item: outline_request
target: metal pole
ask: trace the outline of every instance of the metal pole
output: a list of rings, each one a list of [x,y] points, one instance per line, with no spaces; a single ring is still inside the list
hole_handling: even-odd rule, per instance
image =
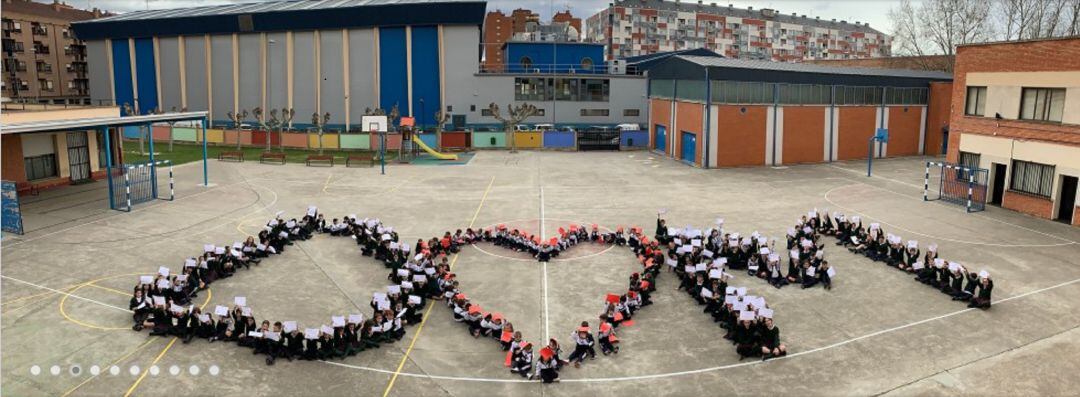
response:
[[[208,121],[206,117],[200,122],[200,127],[202,131],[203,140],[202,151],[203,161],[204,187],[209,187],[208,180],[208,171],[207,148],[207,137],[206,124]]]
[[[386,131],[380,131],[381,138],[380,151],[380,156],[381,174],[385,176],[385,166],[386,144]]]
[[[169,184],[170,198],[169,200],[171,201],[175,199],[174,186],[174,177],[173,166],[171,162],[171,161],[168,162],[169,166]]]
[[[126,199],[126,207],[125,211],[131,212],[132,208],[131,196],[129,174],[129,169],[125,168],[126,167],[121,167],[124,174],[125,193]]]
[[[149,123],[146,126],[148,132],[149,138],[149,149],[150,153],[149,158],[150,171],[151,187],[152,196],[154,199],[158,198],[158,194],[156,172],[156,166],[154,152],[154,138],[152,134],[152,127]]]
[[[931,162],[927,162],[926,164],[924,182],[924,193],[923,197],[924,201],[928,201],[928,190],[929,182],[930,168],[932,163]]]
[[[101,128],[101,131],[104,135],[106,156],[107,176],[109,191],[109,203],[110,209],[116,210],[114,198],[114,188],[112,170],[112,152],[110,135],[108,127]]]
[[[973,170],[964,168],[969,174],[968,198],[967,199],[967,212],[972,212],[973,193],[973,189],[975,181],[975,175]]]
[[[868,158],[867,173],[867,177],[871,177],[872,164],[873,154],[873,148],[875,140],[872,136],[869,141],[868,146]]]

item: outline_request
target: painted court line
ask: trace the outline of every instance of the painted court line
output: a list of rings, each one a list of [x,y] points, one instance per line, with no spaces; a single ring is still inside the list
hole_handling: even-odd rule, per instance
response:
[[[128,309],[91,299],[71,294],[67,292],[36,284],[7,276],[0,275],[0,278],[2,278],[18,282],[41,289],[42,289],[73,298],[122,311],[129,313],[133,312]]]
[[[398,376],[402,374],[402,370],[409,357],[422,330],[428,319],[435,304],[435,300],[430,300],[421,321],[416,330],[399,364],[394,372],[383,393],[383,397],[387,397],[392,389]],[[496,176],[492,176],[469,223],[468,228],[473,226],[490,192]],[[460,254],[460,253],[454,255],[449,267],[452,270]]]
[[[549,324],[548,280],[548,264],[546,261],[542,263],[542,288],[543,310],[544,338],[545,343],[550,339]],[[542,240],[547,238],[545,227],[545,212],[544,189],[542,185],[540,188],[540,235]]]
[[[571,379],[562,379],[561,383],[592,383],[643,380],[683,376],[757,365],[762,365],[820,352],[863,340],[947,318],[981,309],[967,308],[956,311],[898,326],[866,334],[828,345],[779,357],[766,361],[760,361],[756,360],[700,369],[665,373],[633,376]],[[394,373],[395,377],[398,375],[415,378],[470,382],[501,383],[534,383],[540,380],[505,379],[449,376],[396,372],[374,368],[332,362],[322,361],[327,364],[343,367],[380,373]],[[1074,284],[1080,283],[1080,278],[1032,291],[995,301],[991,305],[998,305]]]

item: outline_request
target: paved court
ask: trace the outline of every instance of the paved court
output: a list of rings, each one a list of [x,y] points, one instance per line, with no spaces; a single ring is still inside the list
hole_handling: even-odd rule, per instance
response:
[[[875,178],[865,178],[865,162],[702,171],[643,152],[589,153],[479,151],[466,166],[391,166],[384,177],[377,168],[315,168],[210,162],[212,188],[200,188],[201,165],[177,166],[177,200],[141,205],[132,213],[108,212],[102,183],[47,192],[24,201],[27,235],[3,237],[0,307],[3,392],[12,395],[375,395],[549,395],[553,396],[702,395],[1059,395],[1076,394],[1080,370],[1080,229],[991,207],[984,213],[966,214],[961,207],[922,200],[923,157],[875,161]],[[994,307],[988,311],[971,310],[901,273],[829,245],[825,255],[838,271],[833,290],[770,287],[763,281],[739,276],[733,283],[767,298],[791,354],[782,359],[741,361],[719,327],[677,286],[675,275],[661,273],[653,305],[641,309],[632,327],[621,329],[622,353],[562,370],[562,384],[525,383],[502,365],[504,355],[492,341],[473,339],[441,303],[433,307],[421,331],[411,326],[403,341],[332,362],[278,362],[273,367],[233,344],[198,341],[186,344],[131,331],[127,295],[140,274],[151,274],[160,266],[178,267],[206,243],[230,243],[254,233],[279,209],[299,216],[311,204],[329,216],[379,217],[409,242],[461,228],[507,223],[550,235],[570,221],[611,227],[641,225],[651,235],[658,208],[668,208],[669,225],[706,227],[723,216],[726,230],[781,237],[798,216],[813,208],[861,215],[903,238],[939,244],[942,257],[989,270],[995,279]],[[453,268],[469,297],[487,310],[501,311],[531,342],[553,337],[570,346],[569,334],[578,322],[597,318],[605,292],[624,292],[629,274],[638,268],[628,250],[576,246],[561,259],[544,265],[489,245],[463,249]],[[317,237],[234,277],[216,282],[194,301],[212,307],[245,295],[259,318],[327,324],[331,315],[369,311],[367,303],[386,283],[386,268],[359,253],[350,239]]]

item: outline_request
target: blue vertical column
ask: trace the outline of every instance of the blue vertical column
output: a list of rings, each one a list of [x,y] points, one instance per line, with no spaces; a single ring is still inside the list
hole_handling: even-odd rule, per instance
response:
[[[415,26],[411,28],[412,84],[412,109],[419,127],[431,126],[435,121],[434,114],[441,109],[439,65],[442,61],[439,56],[438,28],[434,26]]]

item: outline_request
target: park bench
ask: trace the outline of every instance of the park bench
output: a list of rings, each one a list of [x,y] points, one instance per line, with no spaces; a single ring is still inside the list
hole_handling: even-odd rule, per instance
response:
[[[263,152],[260,157],[260,163],[277,163],[281,165],[286,164],[286,156],[284,153],[270,152]]]
[[[227,161],[225,160],[231,161],[244,162],[244,152],[240,151],[224,151],[219,153],[218,158],[219,161]]]
[[[358,154],[354,155],[349,155],[346,159],[346,167],[353,167],[354,162],[359,165],[365,165],[369,167],[373,167],[375,163],[375,157],[370,154]]]
[[[334,157],[331,155],[308,155],[305,162],[307,166],[312,166],[313,164],[320,165],[325,165],[330,167],[334,167]]]

